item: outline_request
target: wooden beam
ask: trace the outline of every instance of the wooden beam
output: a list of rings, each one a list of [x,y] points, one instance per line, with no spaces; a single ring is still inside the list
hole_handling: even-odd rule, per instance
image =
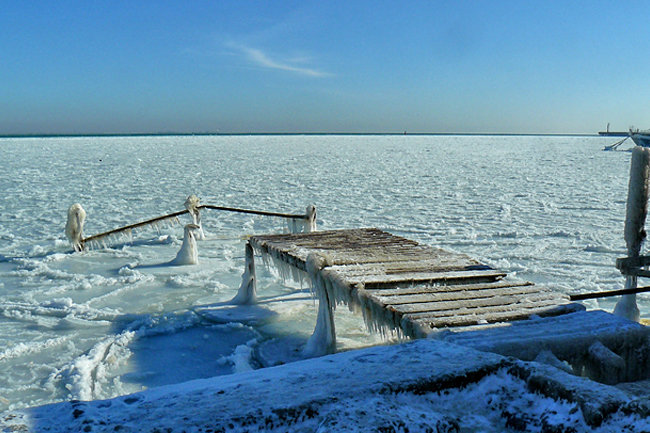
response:
[[[642,287],[632,288],[626,289],[622,289],[607,291],[589,293],[575,294],[569,296],[571,301],[576,301],[588,299],[592,299],[624,295],[642,293],[650,291],[650,286],[646,286]]]

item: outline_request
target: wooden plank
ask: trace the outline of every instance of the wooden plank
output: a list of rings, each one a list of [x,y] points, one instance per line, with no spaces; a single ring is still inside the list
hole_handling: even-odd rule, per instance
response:
[[[461,301],[457,300],[424,302],[415,304],[388,305],[386,307],[405,314],[428,312],[442,312],[446,316],[450,310],[454,315],[469,314],[474,314],[479,309],[486,309],[490,307],[513,308],[518,308],[521,306],[534,307],[547,301],[555,303],[562,299],[555,293],[549,292],[541,293],[523,296],[498,296],[486,298],[465,299]]]
[[[337,265],[330,267],[341,275],[348,275],[352,276],[370,273],[398,274],[403,273],[426,271],[436,271],[440,272],[449,271],[482,270],[494,270],[488,266],[476,264],[474,261],[467,261],[460,259],[454,255],[433,258],[429,257],[423,258],[418,257],[414,258],[406,258],[409,260],[397,260],[357,263],[346,265]]]
[[[438,285],[418,285],[401,287],[366,289],[372,295],[384,296],[405,295],[430,293],[451,292],[458,291],[479,290],[506,287],[535,286],[530,282],[514,282],[503,280],[498,281],[476,284]]]
[[[351,285],[362,283],[368,288],[376,288],[384,286],[393,286],[397,284],[409,284],[426,283],[431,284],[438,282],[455,281],[453,282],[465,281],[468,283],[474,283],[482,281],[488,282],[497,280],[506,276],[507,274],[497,271],[490,270],[488,271],[463,271],[441,272],[426,272],[406,274],[388,275],[373,275],[359,276],[352,278],[344,278]]]
[[[383,303],[387,305],[415,304],[422,303],[448,301],[463,301],[471,299],[492,299],[490,298],[509,296],[507,297],[528,295],[544,293],[550,293],[545,289],[541,289],[532,285],[521,285],[512,287],[508,286],[491,289],[471,290],[461,291],[463,290],[445,291],[437,293],[403,294],[389,296],[373,295]]]
[[[421,319],[451,321],[464,317],[464,316],[473,317],[484,315],[488,316],[494,314],[517,311],[525,311],[542,310],[558,306],[563,304],[561,299],[554,298],[550,298],[546,300],[540,300],[534,303],[520,303],[501,305],[484,306],[480,308],[467,308],[461,307],[432,311],[402,312],[402,317],[412,320],[417,320]],[[389,308],[394,309],[394,307]]]
[[[550,304],[546,306],[541,306],[533,308],[525,308],[509,311],[498,311],[482,314],[437,318],[410,316],[404,318],[415,323],[423,330],[429,330],[432,332],[436,329],[444,328],[465,327],[476,325],[523,320],[528,319],[534,315],[542,317],[561,315],[584,310],[581,304],[569,303],[558,305]]]

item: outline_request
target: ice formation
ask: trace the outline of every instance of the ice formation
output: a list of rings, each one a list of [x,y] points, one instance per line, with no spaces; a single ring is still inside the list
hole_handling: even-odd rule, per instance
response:
[[[316,220],[316,207],[313,205],[308,205],[306,209],[305,218],[297,219],[290,219],[288,225],[291,233],[311,233],[317,231]]]
[[[198,228],[196,231],[196,236],[197,240],[204,240],[205,238],[201,223],[200,210],[199,208],[200,204],[200,200],[196,195],[192,194],[186,200],[184,204],[189,213],[192,218],[194,224],[198,226]]]
[[[237,294],[230,302],[234,304],[245,305],[255,304],[257,299],[256,294],[256,282],[254,258],[254,251],[250,243],[247,242],[245,252],[245,269],[242,275],[242,282]]]
[[[191,265],[198,264],[198,251],[195,233],[199,228],[199,226],[192,224],[187,224],[184,229],[184,236],[182,245],[175,259],[170,262],[171,265]]]
[[[76,251],[81,251],[83,248],[81,241],[83,237],[83,228],[87,214],[79,203],[75,203],[69,208],[67,221],[65,231],[66,236],[69,240]]]
[[[642,243],[647,235],[644,228],[647,215],[650,169],[650,149],[637,146],[632,153],[628,191],[624,236],[627,248],[628,257],[639,257]],[[623,295],[615,307],[614,314],[639,322],[640,314],[636,301],[636,295]],[[625,288],[637,288],[637,277],[628,275],[626,279]]]
[[[331,301],[328,293],[326,277],[322,273],[323,268],[331,264],[326,255],[312,253],[307,258],[306,264],[307,272],[311,279],[313,288],[319,300],[319,304],[316,327],[313,334],[309,339],[303,351],[304,355],[310,357],[322,356],[328,354],[335,353],[336,347],[335,328],[333,318],[333,310],[335,307],[335,303]]]

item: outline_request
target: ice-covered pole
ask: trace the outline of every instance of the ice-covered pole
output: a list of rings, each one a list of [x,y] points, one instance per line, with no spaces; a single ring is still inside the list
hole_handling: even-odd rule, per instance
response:
[[[335,329],[333,317],[333,312],[334,304],[329,296],[325,281],[322,274],[322,269],[330,264],[329,258],[323,255],[312,253],[307,257],[306,266],[307,270],[312,282],[312,287],[318,298],[319,302],[316,327],[312,335],[309,339],[302,353],[308,357],[315,357],[335,353],[336,349],[336,344]]]
[[[184,228],[184,236],[182,245],[175,259],[170,263],[173,265],[191,265],[198,264],[198,251],[195,233],[200,228],[194,224],[187,224]]]
[[[647,235],[644,228],[648,209],[648,199],[650,172],[650,149],[637,146],[632,151],[625,224],[624,235],[629,258],[639,257],[642,243]],[[629,295],[623,295],[614,308],[614,314],[636,321],[641,318],[634,293]],[[626,275],[625,289],[637,288],[637,275]]]
[[[184,204],[191,216],[194,224],[198,226],[196,233],[196,238],[199,240],[204,240],[205,236],[202,229],[200,213],[200,200],[196,195],[192,194],[186,200]]]
[[[245,305],[255,304],[257,300],[256,293],[256,278],[255,274],[254,251],[250,243],[247,242],[245,252],[245,270],[242,276],[242,282],[236,296],[230,302],[234,304]]]
[[[81,251],[83,248],[82,242],[83,234],[83,228],[87,214],[79,203],[75,203],[69,208],[68,213],[65,231],[66,236],[71,243],[75,251]]]
[[[306,222],[304,232],[307,233],[311,233],[317,231],[316,222],[316,208],[313,204],[306,207]]]

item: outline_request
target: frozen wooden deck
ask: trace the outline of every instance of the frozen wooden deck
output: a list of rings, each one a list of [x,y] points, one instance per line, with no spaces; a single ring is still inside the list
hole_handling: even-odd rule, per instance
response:
[[[326,282],[323,286],[329,302],[344,302],[360,308],[366,318],[381,326],[398,329],[406,336],[420,338],[438,330],[513,321],[536,316],[553,316],[584,310],[580,304],[571,303],[568,296],[525,282],[511,282],[502,279],[507,275],[467,256],[420,244],[414,241],[373,228],[327,231],[302,234],[263,235],[251,237],[249,241],[252,247],[280,261],[304,271],[309,271],[309,256],[314,255],[322,258],[319,273]]]

